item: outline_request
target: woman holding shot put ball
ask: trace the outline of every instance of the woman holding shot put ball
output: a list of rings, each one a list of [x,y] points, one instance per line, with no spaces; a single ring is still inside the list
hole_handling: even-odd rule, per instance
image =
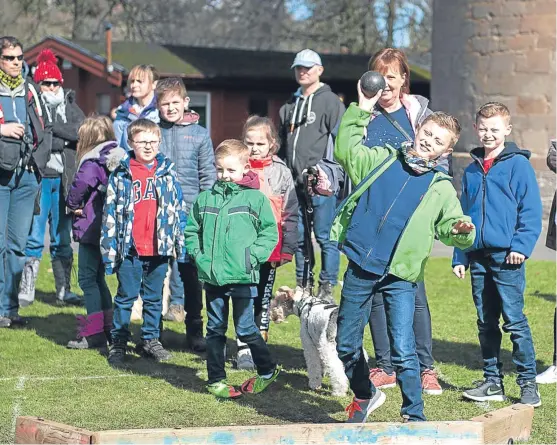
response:
[[[401,148],[402,142],[413,141],[417,127],[432,112],[428,107],[428,99],[418,95],[410,95],[410,69],[406,55],[398,49],[386,48],[376,53],[369,62],[369,69],[383,75],[386,84],[369,123],[365,145],[370,147],[388,144],[396,148]],[[443,394],[433,367],[431,318],[426,296],[424,283],[420,282],[417,287],[414,320],[414,329],[417,353],[420,364],[422,391],[427,394],[438,395]],[[391,360],[389,339],[387,333],[387,325],[382,294],[374,294],[369,323],[376,356],[376,368],[370,370],[370,378],[377,388],[390,388],[396,386],[396,376]],[[373,77],[363,77],[361,81],[362,89],[367,86],[371,91],[365,95],[368,95],[381,84]],[[444,159],[438,166],[448,171],[448,160]]]

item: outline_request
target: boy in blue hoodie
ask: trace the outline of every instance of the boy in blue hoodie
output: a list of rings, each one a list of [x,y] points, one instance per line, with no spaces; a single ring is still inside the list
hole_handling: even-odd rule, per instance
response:
[[[529,161],[530,153],[505,140],[512,130],[509,109],[501,103],[491,102],[482,106],[476,114],[475,128],[482,146],[471,150],[473,161],[465,170],[462,180],[461,202],[464,213],[470,216],[478,229],[474,244],[464,251],[455,248],[453,259],[453,271],[458,278],[464,279],[466,268],[470,268],[473,297],[478,317],[479,339],[484,365],[484,380],[475,388],[467,390],[462,394],[465,398],[476,401],[505,401],[500,350],[502,334],[499,328],[499,318],[503,316],[503,331],[509,332],[513,347],[513,361],[517,368],[517,382],[521,389],[521,403],[537,407],[541,405],[541,400],[535,380],[536,376],[535,355],[531,331],[524,312],[525,260],[531,255],[541,231],[542,206],[540,194],[534,171]]]

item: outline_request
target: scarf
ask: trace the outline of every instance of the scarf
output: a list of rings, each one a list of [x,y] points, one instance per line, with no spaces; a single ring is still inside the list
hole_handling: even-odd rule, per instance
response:
[[[413,142],[403,142],[401,145],[401,150],[404,156],[405,161],[408,166],[417,173],[420,174],[426,173],[434,168],[438,165],[440,158],[432,159],[426,159],[419,156],[417,152],[413,148]]]
[[[24,81],[23,77],[21,73],[16,77],[13,77],[0,70],[0,83],[4,84],[7,87],[11,90],[15,89],[23,83]]]
[[[67,122],[66,111],[65,95],[64,91],[61,86],[56,93],[49,91],[42,93],[42,99],[46,106],[46,110],[50,121],[53,122],[56,120],[57,115],[61,121],[65,123]]]

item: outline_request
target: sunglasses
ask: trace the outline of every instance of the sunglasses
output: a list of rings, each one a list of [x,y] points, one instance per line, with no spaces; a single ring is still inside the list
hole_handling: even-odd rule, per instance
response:
[[[42,81],[41,84],[42,86],[49,87],[56,87],[60,85],[60,82],[58,81]]]
[[[17,56],[9,55],[1,55],[0,57],[2,60],[9,61],[14,61],[16,58],[18,61],[22,61],[24,59],[24,55],[22,54]]]

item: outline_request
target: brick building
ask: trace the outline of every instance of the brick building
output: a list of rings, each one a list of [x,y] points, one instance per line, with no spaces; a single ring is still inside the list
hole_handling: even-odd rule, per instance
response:
[[[221,48],[209,48],[125,42],[111,42],[112,72],[106,71],[105,42],[87,41],[71,41],[58,37],[49,37],[25,51],[25,60],[32,66],[38,54],[44,48],[51,48],[59,58],[66,87],[76,90],[78,103],[87,114],[94,112],[106,114],[123,101],[128,72],[136,64],[154,64],[163,77],[177,76],[183,78],[191,99],[190,106],[201,115],[201,123],[209,129],[215,145],[227,138],[239,137],[245,119],[251,114],[267,115],[278,121],[278,110],[297,87],[291,67],[295,54],[287,52],[256,51]],[[344,54],[323,54],[322,58],[325,70],[323,80],[330,85],[333,91],[344,96],[346,102],[356,100],[356,82],[367,67],[369,56]],[[416,66],[412,66],[411,87],[413,92],[429,97],[429,72]]]

